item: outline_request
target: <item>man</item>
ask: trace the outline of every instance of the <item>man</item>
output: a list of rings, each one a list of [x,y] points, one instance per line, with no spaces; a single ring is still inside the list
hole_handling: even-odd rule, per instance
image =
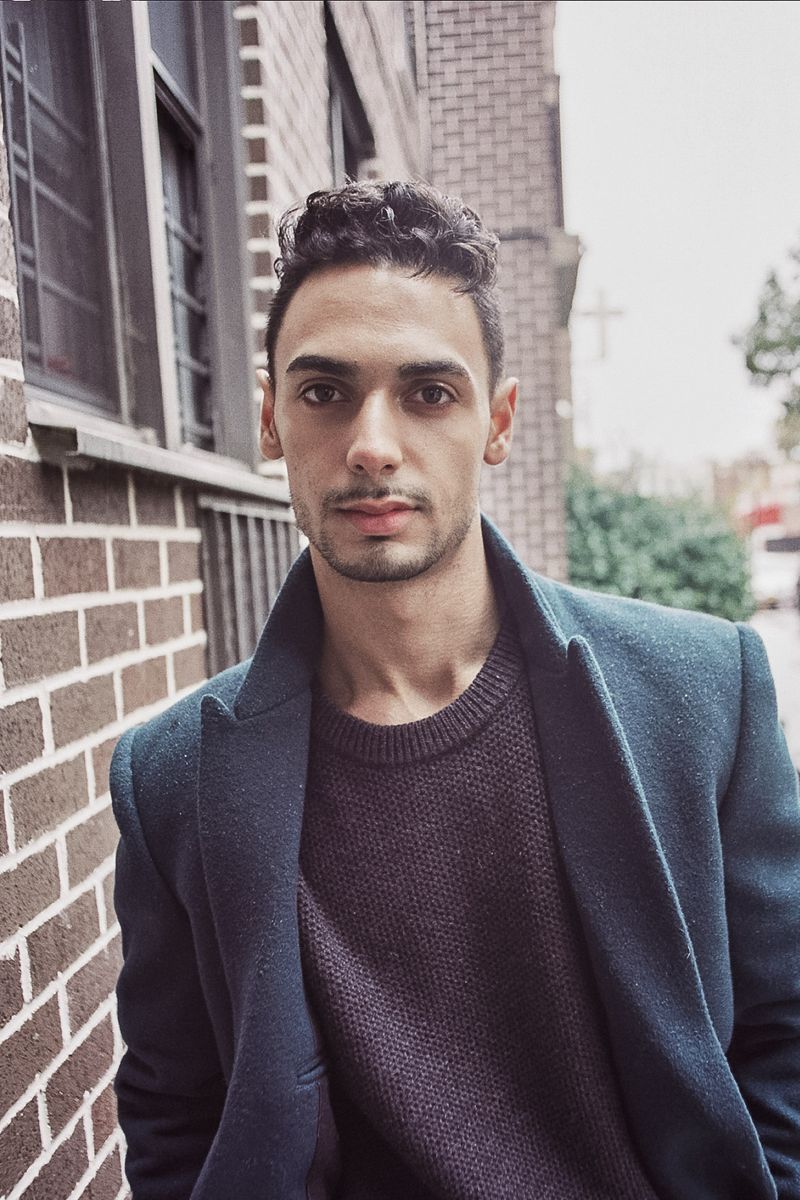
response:
[[[390,182],[315,194],[281,225],[282,272],[268,327],[261,444],[267,458],[285,457],[296,520],[310,542],[285,583],[251,662],[227,671],[119,744],[111,782],[121,835],[116,893],[126,956],[117,994],[126,1052],[116,1082],[134,1200],[532,1198],[631,1200],[800,1200],[800,973],[798,969],[800,822],[796,779],[780,732],[764,649],[749,627],[576,590],[532,575],[478,509],[479,471],[509,455],[517,382],[504,376],[495,277],[496,243],[472,211],[422,185]]]

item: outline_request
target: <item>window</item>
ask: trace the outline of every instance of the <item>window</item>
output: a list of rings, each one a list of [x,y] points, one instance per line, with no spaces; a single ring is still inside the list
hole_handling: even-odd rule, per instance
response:
[[[145,440],[173,451],[202,450],[254,465],[256,458],[250,367],[251,339],[246,283],[244,169],[241,163],[237,34],[231,4],[180,0],[109,4],[87,0],[2,4],[2,84],[19,273],[26,381],[31,395],[122,424]]]
[[[74,399],[109,413],[119,412],[119,397],[110,350],[112,342],[108,319],[110,281],[98,138],[91,87],[90,45],[86,11],[80,6],[29,3],[3,7],[3,64],[6,131],[18,258],[25,363],[28,378],[54,387]],[[85,338],[87,326],[96,331],[94,339]]]
[[[326,4],[325,13],[329,84],[329,115],[333,186],[342,186],[346,179],[358,179],[361,164],[375,155],[374,138],[341,44],[329,7]]]

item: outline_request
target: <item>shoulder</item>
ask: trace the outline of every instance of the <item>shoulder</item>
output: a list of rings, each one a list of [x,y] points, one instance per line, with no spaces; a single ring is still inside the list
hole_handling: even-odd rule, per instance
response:
[[[249,659],[215,676],[144,724],[129,730],[121,737],[115,749],[111,769],[111,788],[115,814],[123,834],[132,821],[141,826],[155,859],[159,859],[159,847],[179,844],[182,838],[191,833],[195,808],[194,803],[199,759],[202,701],[209,695],[231,708],[249,667]]]
[[[592,648],[604,655],[610,649],[624,655],[651,659],[664,658],[678,666],[681,662],[699,668],[705,660],[713,661],[721,657],[739,669],[739,629],[733,622],[701,612],[669,607],[645,601],[579,588],[542,577],[535,578],[563,632],[567,637],[580,636],[586,639]]]
[[[711,771],[722,781],[729,775],[736,752],[742,715],[743,685],[743,647],[753,633],[750,628],[710,615],[577,588],[545,579],[536,579],[566,639],[580,638],[588,645],[600,669],[613,704],[638,755],[684,756],[687,771],[691,764],[697,772]]]

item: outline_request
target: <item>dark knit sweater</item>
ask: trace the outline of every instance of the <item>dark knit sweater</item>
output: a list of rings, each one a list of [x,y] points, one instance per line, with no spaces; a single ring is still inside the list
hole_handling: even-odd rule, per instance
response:
[[[506,623],[478,677],[456,701],[432,717],[406,725],[378,727],[343,713],[316,689],[298,898],[304,973],[331,1063],[331,1097],[341,1142],[343,1169],[335,1200],[501,1200],[651,1200],[654,1195],[642,1172],[625,1124],[578,928],[565,891],[554,845],[530,695],[514,633]]]

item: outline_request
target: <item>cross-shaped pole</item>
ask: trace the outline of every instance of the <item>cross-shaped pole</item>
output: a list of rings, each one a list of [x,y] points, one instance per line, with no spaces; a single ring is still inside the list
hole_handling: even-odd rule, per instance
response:
[[[576,316],[596,318],[598,323],[599,339],[599,361],[606,360],[608,346],[607,331],[609,318],[624,315],[624,310],[608,307],[604,289],[598,289],[597,296],[597,302],[594,308],[574,311]]]

